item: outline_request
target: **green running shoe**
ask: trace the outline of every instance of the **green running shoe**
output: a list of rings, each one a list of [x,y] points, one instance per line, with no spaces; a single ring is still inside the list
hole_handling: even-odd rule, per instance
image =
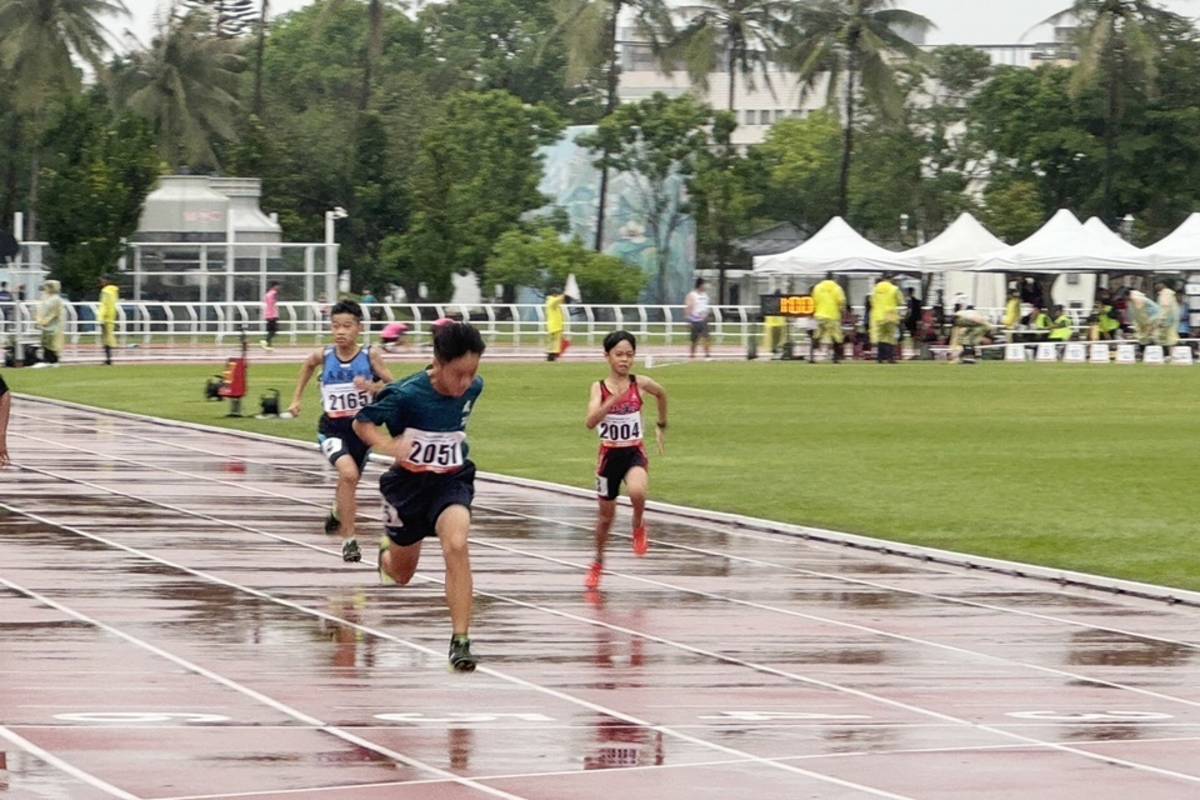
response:
[[[392,543],[390,538],[386,533],[380,537],[378,552],[377,563],[377,569],[381,583],[387,585],[394,585],[396,582],[385,570],[383,566],[383,555],[390,547]]]

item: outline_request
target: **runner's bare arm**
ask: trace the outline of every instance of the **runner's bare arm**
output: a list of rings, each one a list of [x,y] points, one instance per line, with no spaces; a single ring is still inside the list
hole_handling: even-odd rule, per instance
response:
[[[353,423],[353,429],[357,436],[373,450],[383,455],[391,457],[398,462],[403,460],[411,445],[411,439],[403,435],[394,438],[390,436],[384,428],[362,419],[355,419]]]
[[[302,403],[301,402],[303,393],[314,372],[320,367],[324,357],[324,350],[318,350],[310,354],[302,364],[293,398],[288,410],[293,416],[298,416],[301,412]]]
[[[655,397],[657,408],[656,441],[659,454],[665,454],[665,435],[668,419],[668,405],[667,394],[664,388],[655,381],[639,375],[639,385],[644,392]]]
[[[372,348],[369,355],[372,368],[375,374],[380,380],[375,382],[370,385],[370,390],[372,394],[376,394],[395,380],[392,374],[383,359],[381,351],[375,348]]]

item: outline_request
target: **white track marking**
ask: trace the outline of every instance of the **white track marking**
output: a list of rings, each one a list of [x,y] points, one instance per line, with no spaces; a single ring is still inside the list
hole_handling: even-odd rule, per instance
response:
[[[709,549],[650,538],[657,546],[697,553],[762,567],[773,568],[810,576],[948,603],[1026,617],[1091,630],[1113,633],[1143,640],[1159,642],[1199,649],[1198,643],[1130,631],[1123,629],[1015,608],[900,587],[880,582],[801,568]],[[496,503],[475,503],[472,507],[493,511],[499,514],[592,532],[592,525],[509,510]],[[779,544],[784,534],[773,536],[688,519],[686,526],[766,543]],[[174,444],[178,448],[211,455],[227,457],[246,463],[313,476],[327,477],[318,471],[221,453],[192,445]],[[135,415],[146,423],[171,427],[171,421]],[[1064,596],[1095,600],[1093,595],[1061,590]],[[94,431],[99,430],[93,426],[74,423],[58,423],[65,426]],[[127,437],[158,444],[160,440],[123,432]],[[296,440],[280,442],[307,450],[304,444]],[[22,415],[45,422],[57,421],[26,413]],[[630,535],[615,531],[610,535],[628,539]],[[941,574],[955,574],[955,570],[940,568]],[[96,414],[103,414],[105,410],[83,407]],[[651,511],[651,514],[670,516],[669,512]],[[213,428],[212,433],[224,433],[223,429]],[[359,516],[369,519],[377,519],[360,512]],[[237,436],[237,431],[226,434]]]
[[[1021,742],[1076,755],[1101,763],[1117,765],[1194,783],[1200,783],[1200,777],[1119,758],[1101,755],[1067,745],[1035,738],[993,726],[976,723],[948,714],[823,680],[805,676],[617,625],[607,623],[495,593],[477,591],[478,595],[590,625],[602,627],[705,657],[797,682],[830,690],[901,710]],[[229,587],[296,610],[326,619],[430,653],[429,649],[366,626],[361,625],[186,566],[63,523],[59,523],[0,501],[0,506],[53,526]],[[900,797],[883,791],[804,770],[691,736],[669,727],[656,725],[624,713],[606,708],[566,693],[488,668],[478,670],[528,688],[652,730],[660,731],[696,744],[731,754],[751,758],[761,763],[886,797]],[[116,490],[95,487],[109,493],[157,504]],[[260,532],[263,536],[282,541],[295,541],[275,534]],[[339,556],[333,549],[307,546],[330,555]],[[77,479],[55,476],[70,482],[87,484]],[[239,523],[224,523],[235,527],[247,528]],[[441,584],[441,580],[425,577],[429,581]],[[187,515],[207,516],[184,510]],[[44,474],[54,474],[43,470],[34,470]]]
[[[161,648],[111,625],[71,608],[44,595],[0,576],[0,584],[61,613],[104,631],[154,655],[171,662],[193,673],[208,679],[327,734],[395,761],[491,796],[511,800],[525,800],[520,797],[454,774],[365,739],[339,727],[328,724],[308,714],[238,682]]]
[[[906,748],[887,750],[871,750],[825,753],[779,757],[780,761],[787,762],[886,756],[934,754],[960,754],[983,753],[1025,748],[1027,744],[1009,744],[954,747]],[[569,776],[600,776],[614,772],[656,772],[727,766],[747,763],[741,759],[625,767],[581,772],[560,770],[553,771],[500,774],[477,776],[475,780],[494,781]],[[220,800],[267,795],[281,795],[308,792],[338,791],[345,789],[400,787],[444,783],[437,780],[394,782],[325,787],[319,789],[269,790],[250,792],[201,795],[188,795],[154,798],[154,800]],[[1175,739],[1137,739],[1138,743],[1177,743],[1200,742],[1200,738],[1190,737]],[[1111,743],[1111,740],[1100,739],[1077,742],[1081,745]]]
[[[142,800],[137,796],[112,785],[80,769],[22,737],[6,726],[0,725],[0,738],[4,739],[25,751],[35,758],[79,780],[100,791],[122,800]]]
[[[1200,700],[1193,700],[1066,670],[1022,661],[954,645],[892,632],[873,627],[686,587],[634,574],[605,570],[606,574],[632,581],[708,599],[849,629],[875,636],[933,648],[991,662],[1110,687],[1173,703],[1200,708]],[[171,510],[321,552],[329,552],[326,548],[178,506],[125,493],[79,479],[44,471],[59,479],[85,485]],[[236,482],[167,467],[157,466],[124,457],[113,456],[111,458],[139,466],[174,473],[200,481],[229,486],[244,491],[323,508],[325,503],[307,500]],[[520,549],[477,535],[471,539],[475,544],[529,558],[568,567],[574,571],[584,571],[590,565]],[[22,434],[16,434],[66,449],[100,455],[97,451]],[[557,524],[553,519],[530,517],[552,524]],[[423,574],[424,580],[437,580]],[[362,513],[367,519],[379,519]]]
[[[894,800],[914,800],[908,797],[782,763],[706,740],[571,695],[488,667],[479,667],[476,671],[634,725],[762,765]],[[428,655],[441,658],[441,654],[422,645],[317,609],[310,608],[253,588],[151,554],[147,552],[22,509],[0,501],[0,506],[50,526],[76,534],[151,561],[165,565],[207,581],[231,588],[302,613],[328,620],[401,645]],[[501,595],[477,593],[512,603],[516,602]],[[311,547],[328,555],[341,555],[328,548]],[[381,752],[380,748],[366,743],[364,747]],[[317,722],[324,730],[338,730]],[[542,609],[547,612],[570,616],[550,609]],[[297,542],[269,534],[264,534],[285,541]],[[430,578],[425,579],[432,582],[443,583]],[[33,470],[45,474],[53,474],[40,470]],[[122,495],[135,499],[142,500],[131,495]],[[0,583],[10,583],[1,577]],[[498,796],[512,797],[499,792]],[[588,621],[580,616],[579,621]]]

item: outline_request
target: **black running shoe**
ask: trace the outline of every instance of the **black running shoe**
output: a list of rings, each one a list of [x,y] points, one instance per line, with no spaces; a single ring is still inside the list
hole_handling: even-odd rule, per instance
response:
[[[324,526],[324,530],[327,535],[333,536],[338,534],[340,529],[340,521],[334,512],[330,512],[325,521]]]
[[[473,672],[476,668],[479,659],[470,652],[470,639],[464,636],[454,636],[451,641],[449,651],[449,662],[451,670],[459,672]]]
[[[356,540],[352,538],[344,541],[342,549],[342,557],[344,562],[353,563],[361,561],[362,555],[358,544]]]

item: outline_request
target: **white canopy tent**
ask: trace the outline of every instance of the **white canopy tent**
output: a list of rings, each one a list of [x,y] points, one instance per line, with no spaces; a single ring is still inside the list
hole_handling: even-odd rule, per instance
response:
[[[964,212],[939,235],[925,244],[899,254],[903,259],[912,263],[914,268],[926,273],[934,273],[969,269],[976,264],[982,254],[1005,250],[1008,246],[989,231],[969,213]]]
[[[819,231],[806,241],[789,251],[771,256],[754,257],[754,272],[755,276],[814,276],[829,272],[869,272],[873,273],[912,271],[913,267],[896,252],[887,250],[869,241],[854,230],[840,217],[834,217]]]
[[[1092,273],[1101,272],[1134,273],[1152,271],[1153,267],[1144,252],[1124,241],[1095,217],[1083,224],[1068,210],[1062,208],[1042,228],[1023,241],[1011,247],[981,256],[970,271],[1036,274]]]
[[[1173,232],[1156,243],[1142,251],[1148,258],[1154,269],[1161,272],[1190,271],[1200,271],[1200,213],[1193,213]]]

